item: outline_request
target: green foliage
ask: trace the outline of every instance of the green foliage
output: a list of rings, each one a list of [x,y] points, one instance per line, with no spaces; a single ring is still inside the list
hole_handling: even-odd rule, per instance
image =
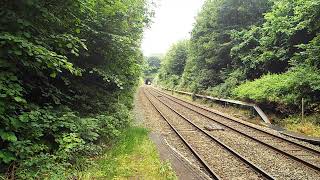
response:
[[[182,79],[175,83],[163,83],[165,85],[194,92],[205,91],[214,96],[244,99],[275,107],[280,111],[286,113],[298,112],[302,97],[308,101],[307,107],[309,111],[319,111],[319,89],[318,91],[320,60],[319,52],[320,48],[320,0],[265,0],[261,1],[253,0],[207,0],[203,6],[201,11],[197,17],[191,36],[189,54],[182,76],[173,76],[173,82],[177,79]],[[163,77],[164,82],[169,78]]]
[[[158,56],[149,56],[151,57],[146,57],[145,59],[145,63],[144,78],[150,79],[154,79],[160,68],[161,64],[161,58]]]
[[[270,74],[266,75],[261,78],[251,82],[247,82],[234,89],[233,94],[234,92],[235,96],[243,99],[252,100],[263,103],[276,103],[279,110],[286,112],[290,112],[290,110],[294,110],[301,106],[301,99],[304,98],[307,103],[306,105],[306,109],[319,111],[320,103],[320,75],[319,77],[320,70],[316,68],[312,67],[304,66],[299,66],[301,67],[294,68],[287,72],[282,74]]]
[[[129,110],[132,106],[132,96],[142,70],[142,54],[139,50],[144,27],[149,23],[150,16],[149,5],[145,0],[117,0],[113,1],[105,0],[76,0],[56,1],[34,0],[21,1],[17,0],[5,0],[0,2],[0,150],[0,174],[10,170],[15,178],[22,179],[46,178],[53,179],[60,179],[66,175],[66,170],[82,156],[92,156],[102,151],[99,145],[103,141],[110,141],[120,134],[120,130],[127,126],[130,120]]]
[[[224,82],[227,77],[223,75],[227,73],[233,68],[234,63],[230,53],[231,48],[233,47],[234,41],[231,36],[235,30],[240,30],[248,27],[254,24],[260,24],[263,19],[263,13],[269,8],[269,4],[267,0],[249,0],[245,1],[233,0],[217,0],[219,1],[207,0],[203,6],[201,11],[196,19],[196,23],[192,31],[190,54],[190,58],[187,62],[186,68],[183,74],[183,82],[181,86],[186,89],[191,89],[192,91],[196,91],[200,89],[206,89],[210,87],[216,86]]]
[[[187,58],[188,58],[188,48],[189,42],[186,40],[182,41],[181,41],[171,47],[171,48],[166,55],[164,59],[164,67],[166,72],[170,75],[174,75],[181,76],[183,72]]]
[[[319,99],[317,97],[319,92],[317,87],[319,70],[319,34],[320,27],[319,25],[320,1],[316,0],[300,1],[294,1],[290,0],[280,1],[275,0],[271,11],[265,15],[265,23],[260,27],[252,27],[251,29],[240,32],[234,34],[234,38],[238,41],[238,44],[232,48],[232,56],[237,60],[238,66],[245,67],[247,79],[252,80],[258,78],[267,73],[284,73],[277,75],[268,75],[250,83],[246,83],[242,85],[235,91],[238,97],[250,99],[262,103],[274,103],[276,107],[280,107],[281,111],[286,108],[290,110],[295,109],[299,106],[302,97],[306,98],[308,102],[308,108],[317,111]],[[245,86],[251,85],[256,88],[260,84],[260,89],[250,89],[254,92],[244,92]],[[293,70],[286,71],[292,67]],[[265,87],[261,87],[265,83]]]
[[[274,73],[281,73],[286,71],[290,67],[289,65],[292,58],[295,54],[301,52],[301,44],[307,43],[315,37],[319,31],[319,9],[320,5],[318,0],[298,1],[287,0],[281,1],[275,0],[271,11],[265,14],[265,23],[260,27],[254,27],[248,30],[244,30],[237,35],[235,35],[235,39],[240,43],[232,49],[232,54],[241,66],[249,67],[247,71],[247,75],[249,79],[253,79],[259,77],[264,74],[269,72]]]
[[[157,78],[158,83],[172,88],[176,86],[180,83],[181,76],[184,71],[186,62],[189,56],[189,41],[187,40],[182,40],[171,46],[171,47],[166,55],[162,61],[162,65],[158,75],[158,80]]]
[[[157,179],[162,180],[177,179],[169,163],[163,163],[160,159],[157,151],[154,145],[148,137],[148,132],[146,129],[139,127],[129,127],[131,128],[126,128],[122,135],[118,138],[119,140],[114,146],[97,159],[95,159],[91,166],[85,171],[78,172],[79,179],[83,179],[87,180],[95,178],[102,179],[112,179],[119,178],[117,179],[127,178],[138,177],[142,179]]]
[[[297,66],[300,64],[305,64],[316,67],[319,69],[320,69],[320,34],[319,34],[307,44],[301,44],[297,46],[297,47],[301,49],[301,52],[295,54],[293,58],[292,58],[290,62],[294,65]]]
[[[224,82],[216,86],[209,88],[208,89],[208,90],[212,96],[217,97],[233,97],[232,92],[232,90],[238,86],[240,84],[244,82],[246,78],[244,73],[241,69],[237,69],[228,74],[227,72],[227,77]]]

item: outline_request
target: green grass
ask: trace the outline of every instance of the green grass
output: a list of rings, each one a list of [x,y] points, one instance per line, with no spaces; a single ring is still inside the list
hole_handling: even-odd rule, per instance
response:
[[[84,180],[95,179],[160,179],[158,180],[167,179],[177,179],[169,163],[167,162],[161,162],[161,161],[157,152],[155,146],[149,139],[147,130],[143,128],[137,127],[131,127],[125,131],[118,142],[109,150],[102,156],[94,160],[93,161],[93,165],[89,167],[86,171],[77,173],[79,178]]]
[[[320,137],[320,125],[319,121],[320,117],[320,114],[315,114],[307,116],[304,119],[304,121],[301,120],[301,116],[297,115],[291,116],[279,122],[280,125],[291,131],[292,131],[308,135],[308,136],[319,137]]]

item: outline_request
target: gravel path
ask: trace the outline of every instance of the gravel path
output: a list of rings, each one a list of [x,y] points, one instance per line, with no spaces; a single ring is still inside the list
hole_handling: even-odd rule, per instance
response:
[[[211,132],[211,134],[217,137],[231,147],[235,149],[250,160],[255,163],[275,177],[281,179],[319,179],[319,172],[309,168],[281,154],[247,138],[236,133],[230,129],[224,127],[224,130],[216,130]],[[168,105],[190,118],[201,127],[211,126],[215,127],[219,127],[219,125],[204,117],[196,113],[189,110],[182,106],[167,99],[163,96],[160,96],[162,100],[166,101],[167,105]],[[268,142],[278,146],[281,148],[285,147],[289,150],[297,150],[282,143],[278,141],[271,139],[265,138],[265,136],[260,136]],[[220,121],[225,121],[226,119],[216,115],[217,116],[211,115],[213,114],[202,110],[202,113],[206,112],[208,116],[209,115]],[[316,165],[319,164],[319,157],[315,157],[311,158],[309,157],[312,162]],[[246,130],[250,135],[257,136],[256,132],[252,131],[249,132],[246,127]],[[241,125],[240,125],[230,123],[228,124],[241,129]],[[301,153],[299,150],[291,153]],[[178,102],[183,103],[182,100]],[[154,91],[153,94],[157,94]],[[198,111],[201,109],[195,109]]]

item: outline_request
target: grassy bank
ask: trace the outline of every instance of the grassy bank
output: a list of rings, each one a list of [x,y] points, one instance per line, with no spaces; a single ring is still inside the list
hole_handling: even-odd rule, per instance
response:
[[[123,134],[118,142],[109,150],[103,155],[99,157],[94,160],[92,166],[83,172],[78,172],[79,179],[89,180],[90,179],[161,179],[176,179],[175,175],[168,162],[165,163],[160,160],[154,144],[149,140],[148,136],[148,132],[146,129],[138,127],[129,127]]]
[[[306,135],[316,137],[320,137],[320,124],[319,120],[320,118],[320,114],[315,114],[307,116],[306,116],[302,122],[301,117],[302,116],[296,115],[294,115],[280,121],[275,122],[290,131],[301,133]]]

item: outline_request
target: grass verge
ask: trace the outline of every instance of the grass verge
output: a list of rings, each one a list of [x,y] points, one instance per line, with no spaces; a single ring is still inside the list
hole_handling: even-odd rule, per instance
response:
[[[155,146],[150,140],[148,136],[148,132],[145,128],[137,127],[131,127],[125,130],[119,141],[109,150],[103,155],[93,160],[93,164],[85,171],[76,173],[78,178],[83,180],[96,179],[157,179],[162,180],[173,179],[177,179],[169,163],[167,162],[161,162]]]
[[[306,116],[302,122],[301,118],[302,117],[297,115],[291,116],[279,122],[279,124],[290,131],[301,133],[306,135],[316,137],[320,137],[320,123],[319,125],[320,114],[315,114],[307,116]]]

